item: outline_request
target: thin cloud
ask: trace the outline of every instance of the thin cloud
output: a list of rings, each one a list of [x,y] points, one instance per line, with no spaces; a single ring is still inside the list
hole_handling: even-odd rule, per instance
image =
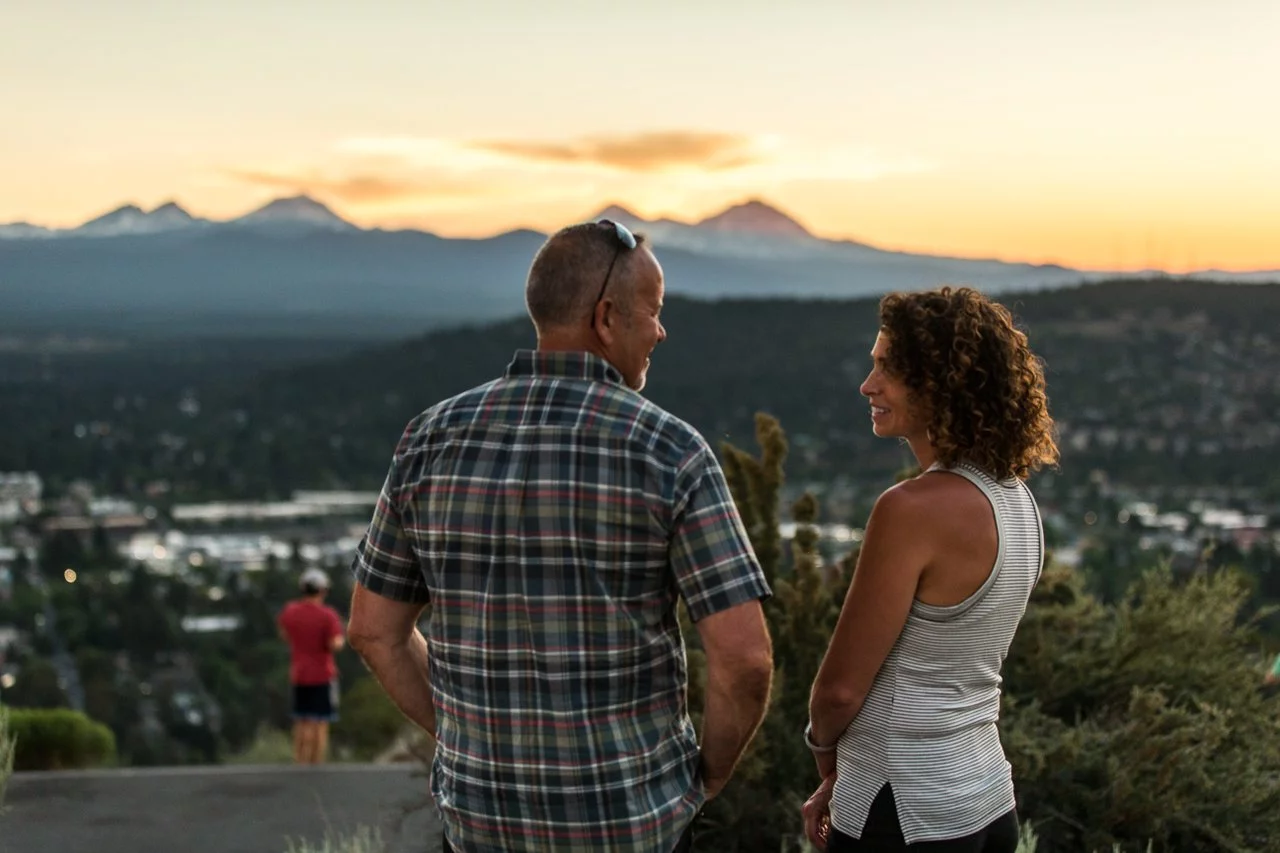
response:
[[[670,131],[608,137],[588,137],[560,142],[505,140],[471,142],[469,147],[518,159],[546,163],[569,164],[591,164],[620,170],[646,173],[678,169],[697,169],[709,171],[724,171],[760,163],[763,159],[760,141],[752,137],[735,134]]]
[[[738,188],[764,187],[784,181],[813,179],[871,181],[888,176],[932,171],[940,167],[937,162],[905,152],[885,152],[859,145],[805,146],[774,136],[671,131],[617,136],[594,136],[564,141],[518,140],[463,141],[425,137],[360,137],[343,140],[336,145],[340,156],[375,157],[397,162],[408,168],[440,170],[456,176],[483,174],[508,181],[553,173],[558,181],[588,180],[592,181],[633,176],[649,181],[666,176],[684,186]]]
[[[345,175],[291,174],[239,169],[227,171],[230,176],[253,185],[302,193],[322,195],[350,204],[375,204],[411,200],[488,195],[493,189],[485,182],[446,175],[434,176],[429,179],[418,176],[394,176],[359,173]]]

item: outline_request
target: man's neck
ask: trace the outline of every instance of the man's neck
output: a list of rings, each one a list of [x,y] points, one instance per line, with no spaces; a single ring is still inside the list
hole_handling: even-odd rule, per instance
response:
[[[602,358],[605,356],[600,348],[599,342],[592,334],[576,330],[551,330],[538,335],[537,350],[540,352],[587,352]]]

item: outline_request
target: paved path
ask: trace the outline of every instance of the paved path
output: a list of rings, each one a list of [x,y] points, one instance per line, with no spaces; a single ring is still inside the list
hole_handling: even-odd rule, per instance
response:
[[[14,774],[9,786],[5,811],[0,817],[0,853],[286,853],[290,839],[310,841],[313,847],[324,840],[326,828],[348,834],[361,824],[380,828],[387,853],[440,853],[440,830],[432,807],[412,809],[427,802],[427,779],[413,775],[417,765],[333,765],[317,768],[238,766],[111,770]]]

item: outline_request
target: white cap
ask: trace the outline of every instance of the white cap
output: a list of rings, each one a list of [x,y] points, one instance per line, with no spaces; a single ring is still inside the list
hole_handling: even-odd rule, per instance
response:
[[[330,581],[328,577],[322,570],[313,567],[305,570],[302,574],[299,582],[301,586],[317,589],[328,589],[330,586]]]

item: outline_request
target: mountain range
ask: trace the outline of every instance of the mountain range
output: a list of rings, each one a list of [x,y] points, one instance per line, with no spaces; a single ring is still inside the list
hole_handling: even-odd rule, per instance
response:
[[[344,220],[323,204],[305,195],[276,199],[242,216],[224,222],[194,216],[174,201],[168,201],[147,212],[136,204],[128,203],[70,229],[54,229],[23,222],[0,224],[0,239],[19,240],[77,237],[113,237],[151,235],[182,230],[216,227],[235,228],[272,228],[334,230],[356,230],[356,226]]]
[[[171,201],[148,211],[130,203],[69,229],[50,229],[28,223],[0,224],[0,317],[21,325],[123,328],[141,326],[175,331],[252,326],[259,330],[354,327],[394,335],[426,327],[487,320],[518,314],[523,310],[523,282],[530,260],[546,235],[522,229],[483,239],[451,239],[416,230],[362,229],[306,195],[279,199],[225,222],[199,218]],[[964,283],[995,293],[1032,290],[1116,277],[1114,273],[1083,271],[1065,267],[896,252],[857,242],[821,239],[775,206],[755,198],[696,222],[645,219],[620,206],[610,205],[589,219],[610,218],[649,235],[665,270],[669,292],[698,298],[751,297],[854,298],[896,290]],[[1211,275],[1220,280],[1280,280],[1280,271]]]

